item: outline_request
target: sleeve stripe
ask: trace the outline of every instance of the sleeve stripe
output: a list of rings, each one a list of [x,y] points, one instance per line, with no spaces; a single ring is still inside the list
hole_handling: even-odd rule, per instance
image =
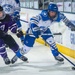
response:
[[[30,19],[38,22],[39,22],[39,20],[32,18]]]
[[[15,26],[10,29],[11,31],[15,28],[17,27]]]
[[[1,52],[0,54],[3,54],[7,52],[5,51],[6,52]]]
[[[39,15],[37,15],[37,16],[30,19],[30,23],[34,23],[34,24],[38,25],[39,21],[41,20],[41,16]]]
[[[9,27],[9,29],[13,27],[14,26],[16,26],[16,23],[14,24],[13,25]]]
[[[0,49],[1,49],[5,48],[5,44],[4,46],[0,47]]]
[[[38,20],[40,19],[37,17],[33,17],[33,19]]]
[[[66,17],[63,21],[63,23],[64,21],[67,26],[69,22],[69,21]]]
[[[39,23],[37,21],[31,20],[31,23],[33,23],[37,25]]]

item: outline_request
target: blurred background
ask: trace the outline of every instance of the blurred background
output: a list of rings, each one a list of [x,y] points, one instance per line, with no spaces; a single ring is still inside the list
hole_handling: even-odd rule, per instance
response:
[[[51,3],[56,3],[58,5],[59,11],[73,13],[75,13],[75,0],[20,0],[21,4],[21,7],[25,8],[36,9],[47,9],[48,4]]]

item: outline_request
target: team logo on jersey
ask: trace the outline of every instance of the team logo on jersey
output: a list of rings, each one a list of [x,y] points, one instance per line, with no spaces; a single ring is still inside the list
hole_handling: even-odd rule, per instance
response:
[[[0,25],[0,29],[3,30],[5,29],[5,25],[2,25],[1,27]]]
[[[45,12],[41,14],[43,14],[43,16],[47,17],[47,13]]]
[[[10,12],[13,8],[14,7],[8,4],[6,4],[1,7],[3,7],[5,12]]]

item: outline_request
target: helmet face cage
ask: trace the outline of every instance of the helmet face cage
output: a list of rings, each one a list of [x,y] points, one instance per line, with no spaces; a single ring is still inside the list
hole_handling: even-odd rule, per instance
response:
[[[52,11],[57,13],[58,12],[58,8],[56,4],[49,4],[48,7],[48,11]]]

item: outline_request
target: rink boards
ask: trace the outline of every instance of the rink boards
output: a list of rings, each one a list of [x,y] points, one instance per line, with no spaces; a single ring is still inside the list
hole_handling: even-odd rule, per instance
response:
[[[73,58],[75,58],[75,50],[69,49],[71,48],[66,47],[61,44],[58,44],[57,42],[57,46],[60,52],[65,54]],[[38,42],[45,45],[45,42],[40,38],[36,40]],[[48,45],[47,44],[47,46],[48,46]]]

